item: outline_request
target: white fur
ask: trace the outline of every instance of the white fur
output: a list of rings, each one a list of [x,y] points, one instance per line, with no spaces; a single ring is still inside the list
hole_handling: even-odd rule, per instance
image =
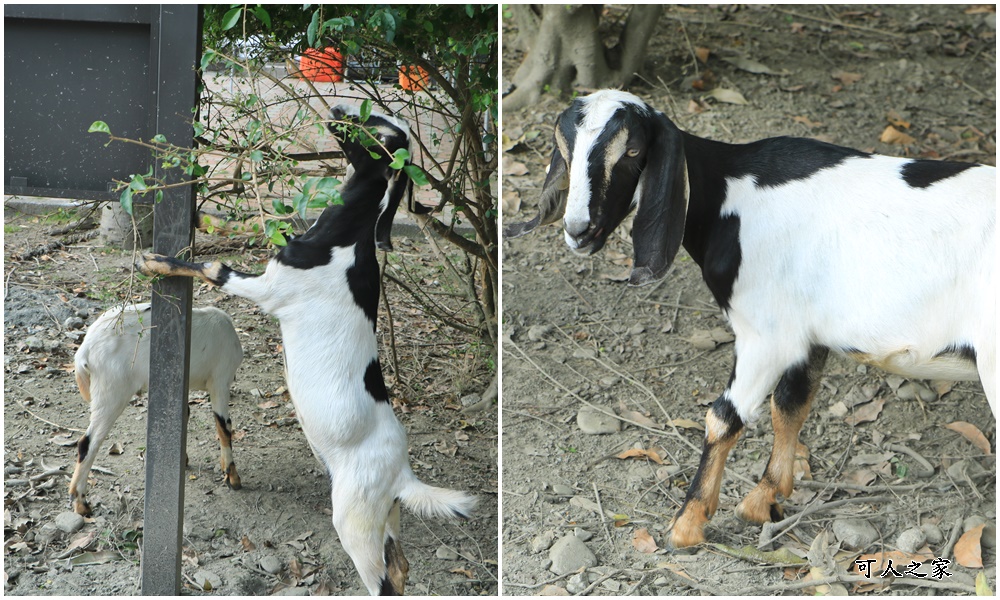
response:
[[[90,327],[75,356],[77,379],[83,394],[90,399],[91,418],[86,434],[89,439],[88,455],[75,468],[70,491],[75,490],[74,504],[85,504],[89,472],[102,443],[132,396],[148,386],[150,345],[150,303],[116,307],[102,314]],[[206,307],[192,309],[189,389],[209,391],[213,412],[228,421],[229,390],[242,359],[242,348],[230,317],[218,308]],[[232,464],[232,449],[222,446],[223,464]]]
[[[742,260],[727,314],[737,339],[737,374],[729,394],[741,417],[748,421],[787,367],[805,360],[812,344],[834,349],[863,348],[873,364],[907,377],[973,380],[981,377],[991,406],[995,410],[995,261],[981,258],[995,254],[995,169],[977,166],[926,188],[911,188],[898,173],[906,159],[876,156],[847,159],[841,164],[777,187],[757,188],[750,176],[728,180],[723,215],[739,215]],[[934,355],[957,341],[976,349],[979,369],[950,357],[934,359]],[[946,253],[931,251],[928,240],[948,240]],[[924,278],[923,273],[950,273],[946,279]]]

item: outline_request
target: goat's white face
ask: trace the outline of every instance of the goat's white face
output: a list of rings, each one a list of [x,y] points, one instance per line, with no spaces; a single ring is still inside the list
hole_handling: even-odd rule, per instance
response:
[[[557,146],[567,165],[568,190],[563,224],[566,243],[577,254],[591,254],[601,249],[612,232],[638,203],[641,190],[641,175],[646,161],[646,148],[649,142],[649,128],[645,124],[650,114],[649,108],[637,97],[623,92],[608,90],[577,99],[558,119],[555,135]]]

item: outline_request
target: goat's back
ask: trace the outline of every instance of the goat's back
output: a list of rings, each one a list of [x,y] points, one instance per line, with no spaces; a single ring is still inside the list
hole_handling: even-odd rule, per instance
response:
[[[114,307],[102,314],[90,327],[75,355],[74,360],[81,391],[86,387],[93,393],[93,385],[112,385],[134,395],[148,384],[151,329],[151,305],[147,303]],[[214,307],[202,307],[192,309],[192,323],[189,389],[208,390],[213,380],[220,379],[219,384],[228,386],[232,382],[235,372],[242,360],[242,348],[231,319],[224,311]]]

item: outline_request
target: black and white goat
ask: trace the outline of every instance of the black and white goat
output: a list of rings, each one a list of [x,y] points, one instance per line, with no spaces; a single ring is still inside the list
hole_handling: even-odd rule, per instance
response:
[[[103,314],[90,326],[75,356],[76,381],[81,394],[90,404],[91,417],[88,429],[78,442],[76,466],[70,483],[70,497],[73,508],[79,514],[88,515],[92,511],[86,498],[89,474],[101,445],[132,396],[149,385],[150,335],[142,330],[150,326],[151,304],[117,306]],[[193,308],[189,386],[190,390],[205,390],[209,392],[220,445],[220,462],[225,481],[231,489],[240,489],[241,484],[231,452],[232,424],[229,414],[230,387],[243,357],[242,348],[231,319],[226,313],[215,307]]]
[[[781,516],[780,499],[792,493],[794,450],[830,350],[907,377],[981,381],[995,415],[996,405],[995,168],[983,165],[878,156],[809,139],[778,137],[738,146],[702,139],[679,130],[668,118],[629,92],[602,91],[575,100],[557,119],[554,150],[540,200],[540,214],[529,222],[511,226],[505,233],[511,238],[562,218],[566,243],[578,254],[596,253],[631,210],[636,209],[632,232],[634,256],[630,285],[642,285],[663,278],[683,242],[735,332],[735,364],[729,384],[707,413],[705,442],[699,467],[672,527],[671,542],[677,548],[704,542],[703,527],[716,510],[725,460],[744,427],[770,392],[775,440],[770,459],[758,486],[736,507],[740,517],[759,524]]]
[[[400,542],[400,502],[420,515],[466,518],[475,505],[475,499],[461,492],[429,486],[419,481],[409,466],[406,433],[392,409],[379,362],[375,330],[380,284],[375,242],[388,246],[393,214],[408,184],[405,173],[389,168],[393,151],[409,147],[409,127],[402,119],[372,113],[362,125],[378,144],[371,145],[350,134],[343,123],[359,123],[358,109],[338,105],[330,115],[342,124],[330,125],[353,169],[341,189],[342,204],[327,207],[306,234],[290,240],[269,262],[263,275],[239,273],[218,262],[195,264],[160,255],[145,255],[138,267],[147,274],[199,277],[231,294],[246,297],[279,320],[283,340],[288,388],[304,433],[331,478],[333,525],[371,595],[403,594],[408,567]]]

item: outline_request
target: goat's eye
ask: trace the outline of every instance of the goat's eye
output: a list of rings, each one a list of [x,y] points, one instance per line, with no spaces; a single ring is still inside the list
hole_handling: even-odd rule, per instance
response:
[[[626,151],[626,156],[630,158],[634,158],[640,154],[640,150],[637,148],[628,148]]]

